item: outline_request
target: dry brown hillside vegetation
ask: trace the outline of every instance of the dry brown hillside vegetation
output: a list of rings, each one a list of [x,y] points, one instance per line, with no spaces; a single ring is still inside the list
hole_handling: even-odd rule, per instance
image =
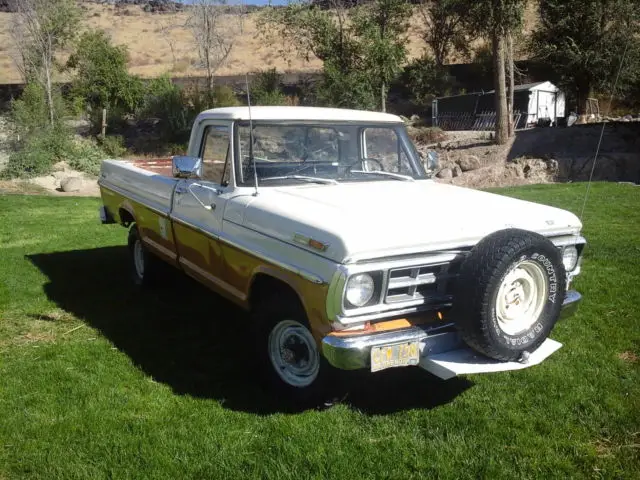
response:
[[[89,3],[81,5],[84,11],[84,28],[88,30],[105,30],[117,45],[123,44],[128,47],[130,55],[130,72],[148,78],[167,73],[173,76],[197,76],[202,75],[191,31],[186,25],[188,14],[184,12],[157,14],[144,12],[140,6],[133,5],[117,8],[112,5],[102,5]],[[216,73],[220,75],[235,75],[274,67],[280,72],[310,72],[321,69],[321,62],[313,57],[310,61],[294,56],[283,58],[279,53],[281,46],[277,44],[269,44],[261,37],[256,24],[258,11],[246,16],[243,22],[242,31],[235,44],[227,63]],[[21,77],[14,61],[16,54],[10,32],[15,13],[0,13],[0,83],[21,83]],[[418,13],[411,17],[408,38],[409,59],[421,56],[427,48],[419,36],[423,25]],[[535,9],[532,3],[527,10],[524,32],[529,32],[535,21]],[[452,57],[450,63],[460,62],[468,59]]]

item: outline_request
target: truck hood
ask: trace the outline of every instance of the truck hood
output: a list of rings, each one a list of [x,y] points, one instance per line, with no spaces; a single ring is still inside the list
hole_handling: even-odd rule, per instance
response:
[[[242,224],[250,229],[301,247],[294,239],[295,235],[311,238],[327,245],[325,251],[309,250],[339,263],[349,263],[367,259],[427,252],[441,249],[471,246],[490,233],[507,228],[519,228],[550,236],[579,233],[582,224],[574,214],[560,209],[480,191],[423,180],[412,182],[386,180],[366,183],[342,183],[338,185],[311,185],[262,188],[259,194],[247,203]]]

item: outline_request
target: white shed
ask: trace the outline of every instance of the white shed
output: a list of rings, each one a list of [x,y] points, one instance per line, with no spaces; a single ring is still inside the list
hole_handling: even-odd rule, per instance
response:
[[[549,81],[519,85],[514,88],[514,109],[527,114],[526,122],[526,126],[536,125],[540,121],[550,121],[557,125],[557,119],[565,117],[565,94],[557,87]],[[521,120],[520,125],[525,124]]]

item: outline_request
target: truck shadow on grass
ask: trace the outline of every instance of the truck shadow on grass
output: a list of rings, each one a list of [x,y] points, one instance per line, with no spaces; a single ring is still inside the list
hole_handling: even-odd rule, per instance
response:
[[[304,406],[291,406],[268,395],[259,383],[252,357],[249,320],[245,312],[178,272],[169,271],[159,286],[153,290],[142,291],[135,288],[129,280],[127,248],[123,247],[102,248],[30,255],[28,259],[50,280],[43,286],[47,297],[60,307],[96,329],[131,359],[135,365],[155,380],[169,386],[176,394],[215,399],[229,409],[259,414],[294,413],[304,410]],[[366,372],[345,372],[340,381],[348,386],[349,394],[341,402],[366,414],[379,415],[415,408],[433,408],[449,402],[473,384],[465,379],[455,379],[444,382],[415,367],[370,374]]]

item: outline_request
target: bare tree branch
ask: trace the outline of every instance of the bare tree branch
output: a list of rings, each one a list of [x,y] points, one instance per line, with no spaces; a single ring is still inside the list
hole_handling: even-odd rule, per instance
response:
[[[195,0],[190,9],[191,13],[188,22],[193,34],[201,63],[206,70],[207,84],[210,93],[213,89],[215,73],[222,67],[229,57],[235,42],[242,30],[244,8],[240,6],[228,6],[227,0]]]

